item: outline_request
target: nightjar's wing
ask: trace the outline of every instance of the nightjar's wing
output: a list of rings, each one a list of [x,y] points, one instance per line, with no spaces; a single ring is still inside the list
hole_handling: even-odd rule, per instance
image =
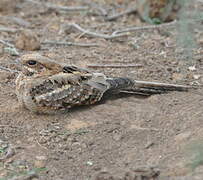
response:
[[[109,88],[109,84],[106,80],[106,77],[102,74],[97,73],[81,72],[75,71],[75,68],[69,67],[64,70],[67,71],[51,76],[46,79],[40,84],[36,86],[31,89],[30,93],[33,99],[38,106],[42,108],[50,108],[54,110],[61,109],[67,109],[77,105],[84,105],[93,104],[100,100],[104,92]]]
[[[73,73],[77,72],[84,73],[91,73],[91,71],[87,69],[76,67],[78,66],[70,65],[64,65],[63,68],[63,72],[66,73]]]

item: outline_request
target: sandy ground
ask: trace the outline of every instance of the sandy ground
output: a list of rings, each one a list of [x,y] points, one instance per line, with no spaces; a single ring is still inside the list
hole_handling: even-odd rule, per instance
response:
[[[154,167],[160,170],[159,180],[183,180],[190,179],[199,180],[203,178],[203,170],[201,166],[193,169],[194,163],[201,164],[201,158],[195,156],[202,152],[203,127],[202,123],[203,113],[203,102],[202,89],[186,92],[177,92],[161,95],[156,95],[146,98],[135,96],[119,96],[113,97],[93,106],[74,109],[67,113],[55,115],[36,115],[19,106],[15,93],[15,80],[17,73],[0,70],[0,180],[10,179],[61,180],[86,180],[93,179],[102,180],[97,175],[102,172],[109,179],[111,173],[113,177],[124,177],[126,172],[131,172],[140,167]],[[203,52],[202,35],[198,29],[195,34],[198,47],[194,51],[194,55],[187,60],[176,42],[177,33],[173,27],[133,32],[128,37],[109,40],[101,38],[90,38],[77,31],[67,29],[67,23],[76,23],[87,29],[105,33],[109,33],[125,27],[147,25],[140,21],[136,14],[128,15],[111,22],[105,21],[103,17],[98,15],[95,9],[89,12],[77,12],[61,13],[25,1],[17,1],[17,9],[15,9],[15,2],[12,6],[1,11],[0,26],[18,29],[30,29],[37,34],[41,43],[46,40],[67,41],[82,43],[97,43],[98,47],[61,46],[41,44],[41,49],[34,51],[55,59],[60,62],[72,63],[86,68],[88,64],[137,64],[141,66],[129,68],[94,68],[93,71],[102,72],[110,76],[123,76],[135,79],[183,84],[203,84]],[[0,65],[15,70],[20,70],[15,61],[18,57],[10,55],[5,49],[5,45],[0,44]],[[123,1],[96,1],[110,12],[114,9],[124,10],[132,1],[121,3]],[[18,36],[18,32],[0,32],[0,39],[7,40],[13,44]],[[75,1],[71,2],[51,0],[49,2],[62,5],[87,5],[81,1]],[[29,51],[17,49],[20,55],[28,53]],[[21,18],[20,24],[11,17],[17,17]]]

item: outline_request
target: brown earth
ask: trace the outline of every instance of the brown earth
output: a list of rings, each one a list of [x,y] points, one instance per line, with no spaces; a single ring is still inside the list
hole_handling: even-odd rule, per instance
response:
[[[160,180],[183,180],[190,179],[199,180],[203,178],[203,169],[200,165],[192,171],[192,167],[198,161],[197,165],[202,164],[202,159],[192,160],[198,153],[202,154],[203,123],[203,102],[202,89],[186,92],[176,92],[144,98],[137,96],[119,96],[111,98],[93,106],[74,109],[67,113],[54,115],[37,115],[19,107],[15,93],[15,78],[18,73],[0,70],[0,180],[11,179],[78,180],[85,180],[94,179],[98,173],[107,172],[114,177],[124,177],[126,172],[131,172],[140,167],[154,167],[160,170]],[[92,5],[90,10],[81,12],[61,12],[25,1],[18,1],[15,7],[10,5],[0,12],[0,26],[17,29],[31,29],[41,41],[41,49],[34,51],[60,61],[85,67],[89,64],[137,64],[141,66],[130,68],[98,68],[93,70],[112,76],[123,76],[135,79],[182,84],[203,84],[203,51],[202,40],[203,36],[197,28],[195,32],[198,47],[194,51],[194,55],[188,58],[176,43],[177,32],[173,26],[158,29],[141,30],[131,33],[127,37],[108,40],[101,38],[91,38],[77,31],[68,29],[67,23],[77,23],[86,29],[109,34],[116,30],[128,27],[147,25],[139,20],[136,14],[127,15],[115,21],[105,21],[97,7],[102,6],[110,14],[114,9],[121,11],[127,8],[134,1],[95,1],[96,5]],[[0,44],[0,65],[13,70],[20,70],[15,60],[20,57],[12,56],[4,44]],[[97,43],[98,47],[57,46],[42,43],[46,40],[67,41],[82,43]],[[49,0],[49,2],[65,6],[78,5],[83,6],[93,4],[88,1],[65,1]],[[0,38],[14,45],[18,32],[0,32]],[[30,52],[17,49],[20,55]],[[202,10],[202,4],[198,7]]]

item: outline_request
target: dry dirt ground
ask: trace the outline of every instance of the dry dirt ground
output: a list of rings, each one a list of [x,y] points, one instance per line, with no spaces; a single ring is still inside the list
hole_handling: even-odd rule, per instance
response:
[[[69,113],[53,115],[37,115],[19,107],[15,92],[15,80],[17,73],[0,70],[0,180],[20,180],[24,179],[47,180],[72,180],[109,179],[124,178],[126,172],[131,172],[140,167],[153,167],[160,170],[159,180],[199,180],[203,179],[203,173],[202,162],[203,114],[203,102],[202,89],[189,92],[177,92],[145,98],[137,96],[116,96],[90,107],[83,107],[71,110]],[[109,33],[122,28],[147,25],[139,20],[137,15],[133,14],[122,17],[115,21],[105,21],[99,9],[101,7],[111,13],[124,10],[131,5],[134,1],[95,1],[96,5],[89,1],[60,1],[54,0],[44,1],[66,6],[81,6],[92,5],[89,11],[63,12],[48,8],[43,5],[38,5],[31,2],[19,0],[13,1],[4,0],[0,3],[9,2],[9,6],[1,4],[0,20],[0,28],[4,27],[16,29],[29,29],[36,33],[41,41],[41,49],[36,52],[63,62],[74,64],[85,67],[89,64],[115,64],[119,65],[134,64],[139,64],[139,67],[125,68],[93,68],[94,71],[103,72],[110,76],[123,76],[141,80],[186,84],[203,84],[203,34],[197,29],[195,35],[198,47],[194,51],[194,55],[187,59],[181,48],[176,43],[177,31],[173,26],[157,29],[141,30],[131,33],[126,37],[109,40],[102,38],[92,38],[67,27],[69,23],[76,23],[89,30],[104,33]],[[18,56],[12,56],[6,45],[0,44],[0,65],[13,70],[20,70],[15,63]],[[57,46],[59,45],[42,44],[45,40],[68,41],[82,43],[97,43],[99,47]],[[14,44],[14,40],[18,36],[18,32],[6,32],[0,31],[0,39]],[[29,51],[17,49],[20,55],[28,53]],[[202,4],[198,7],[202,9]]]

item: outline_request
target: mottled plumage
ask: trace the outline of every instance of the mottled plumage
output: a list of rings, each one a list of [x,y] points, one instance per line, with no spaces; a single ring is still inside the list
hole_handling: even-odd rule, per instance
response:
[[[59,63],[48,58],[37,54],[29,54],[21,56],[20,62],[23,68],[16,80],[16,93],[19,101],[23,106],[32,111],[40,113],[46,113],[55,112],[59,110],[63,110],[68,109],[75,106],[82,105],[88,105],[93,104],[101,100],[101,99],[105,93],[109,94],[122,92],[146,95],[164,93],[168,91],[175,90],[181,91],[189,88],[186,86],[175,85],[165,84],[161,84],[142,81],[135,81],[128,78],[107,78],[104,74],[100,73],[94,73],[86,69],[79,68],[75,66]]]

